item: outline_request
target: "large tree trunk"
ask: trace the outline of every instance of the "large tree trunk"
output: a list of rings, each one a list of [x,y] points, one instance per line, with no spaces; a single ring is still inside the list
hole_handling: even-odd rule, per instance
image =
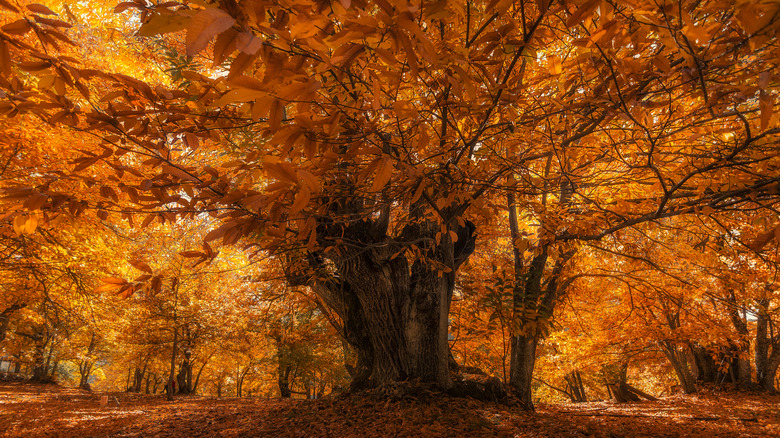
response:
[[[280,394],[282,398],[290,398],[292,393],[290,386],[289,377],[293,367],[288,364],[284,364],[280,363],[278,367],[278,383]]]
[[[466,222],[445,225],[426,219],[420,207],[411,214],[419,219],[406,227],[397,239],[389,239],[386,234],[389,209],[374,221],[352,221],[348,225],[334,224],[323,221],[317,231],[322,246],[329,246],[344,236],[363,245],[353,248],[349,246],[333,251],[311,254],[308,261],[317,271],[308,281],[288,275],[295,284],[309,284],[322,301],[340,317],[345,338],[358,354],[351,389],[356,390],[379,386],[387,383],[411,379],[434,383],[445,390],[452,385],[449,373],[448,317],[456,270],[467,258],[474,246],[473,224]],[[323,261],[324,256],[332,262],[329,266]]]
[[[510,383],[514,389],[517,395],[523,403],[525,409],[529,410],[533,410],[532,387],[533,372],[535,364],[535,357],[538,340],[537,336],[513,336],[511,342],[510,375]]]
[[[192,365],[190,360],[191,358],[191,350],[185,350],[184,358],[181,364],[179,372],[176,377],[177,378],[178,388],[179,393],[184,394],[190,394],[192,391]]]
[[[759,303],[759,310],[757,314],[756,327],[755,360],[758,384],[764,390],[771,393],[776,391],[774,384],[777,371],[780,366],[780,340],[775,339],[774,333],[770,333],[771,324],[771,320],[767,310],[768,301],[765,300]]]
[[[715,383],[717,380],[717,366],[711,354],[707,350],[707,349],[699,345],[690,344],[689,347],[694,358],[695,372],[695,379],[700,382]]]
[[[690,370],[685,351],[678,350],[672,343],[665,341],[662,344],[662,350],[667,358],[671,363],[680,384],[683,390],[686,394],[692,394],[696,392],[695,380]]]
[[[24,304],[14,304],[0,312],[0,343],[5,339],[10,319],[11,314],[27,306]]]
[[[736,366],[732,366],[732,372],[734,373],[735,381],[740,388],[749,388],[753,385],[750,360],[750,334],[747,322],[743,316],[739,314],[735,294],[732,292],[727,301],[729,301],[732,305],[728,307],[728,311],[732,324],[741,338],[735,343],[734,348],[736,355]]]

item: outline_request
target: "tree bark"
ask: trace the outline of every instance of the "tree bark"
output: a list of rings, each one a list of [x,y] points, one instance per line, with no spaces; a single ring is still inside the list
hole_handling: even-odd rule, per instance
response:
[[[148,365],[148,359],[143,362],[143,368],[139,365],[135,367],[133,382],[132,387],[132,392],[140,393],[144,378],[146,374],[146,370]]]
[[[178,345],[178,330],[174,325],[174,334],[170,365],[169,378],[167,384],[167,401],[173,401],[175,371],[176,367],[176,360]]]
[[[700,382],[714,383],[717,379],[717,375],[715,362],[710,353],[703,347],[699,345],[690,344],[689,347],[694,358],[695,370],[695,379]]]
[[[359,246],[343,246],[337,251],[310,254],[307,261],[316,272],[309,280],[287,275],[293,284],[308,284],[323,302],[338,315],[343,325],[343,335],[357,353],[357,363],[353,371],[352,390],[366,389],[392,382],[413,379],[435,383],[445,390],[452,385],[449,374],[448,316],[456,271],[474,249],[474,224],[456,218],[441,224],[426,217],[422,204],[418,203],[412,210],[410,222],[396,239],[389,239],[386,233],[389,210],[383,210],[379,218],[372,220],[359,220],[335,223],[323,219],[316,230],[321,247],[331,246],[345,236]],[[338,201],[345,205],[354,201],[346,199]]]
[[[513,318],[511,326],[513,335],[511,341],[510,373],[509,382],[522,402],[524,409],[533,411],[532,388],[536,349],[539,341],[544,335],[547,323],[552,316],[559,294],[566,288],[565,284],[558,287],[564,264],[573,256],[572,252],[560,254],[555,262],[553,269],[545,276],[545,271],[548,260],[548,246],[544,245],[528,266],[524,266],[524,257],[517,245],[521,237],[519,230],[514,195],[510,192],[507,196],[509,215],[510,235],[513,247],[514,282],[513,295]],[[561,201],[565,205],[568,201],[562,192]]]
[[[280,394],[282,398],[290,398],[292,392],[289,383],[289,376],[293,368],[288,364],[284,364],[280,363],[278,367],[278,383]]]
[[[780,362],[780,340],[774,339],[774,333],[770,334],[771,322],[771,317],[768,313],[767,308],[769,304],[768,300],[763,300],[759,302],[759,308],[757,313],[755,343],[755,363],[756,367],[758,384],[762,390],[772,393],[776,392],[775,383],[775,379]]]
[[[685,352],[678,349],[668,341],[664,341],[662,344],[662,350],[667,358],[671,363],[680,384],[683,390],[686,394],[692,394],[696,392],[695,380],[689,368]]]
[[[578,403],[587,401],[585,390],[581,377],[580,371],[572,371],[571,373],[567,374],[564,378],[566,382],[569,389],[568,394],[572,402]]]
[[[87,353],[85,358],[79,362],[80,381],[78,387],[84,389],[91,389],[88,383],[93,364],[92,356],[96,347],[96,335],[93,330],[91,334],[90,342],[88,346]]]
[[[736,295],[732,292],[728,300],[732,304],[727,308],[732,324],[741,338],[734,344],[734,349],[737,354],[736,359],[736,367],[732,367],[732,371],[736,374],[736,382],[740,388],[748,388],[752,386],[752,371],[749,357],[750,347],[750,333],[745,319],[738,313]]]
[[[192,365],[190,361],[191,357],[191,353],[188,349],[184,354],[184,358],[182,362],[180,367],[179,372],[176,377],[177,378],[178,388],[179,393],[184,394],[190,394],[192,391]]]
[[[27,306],[24,304],[14,304],[0,312],[0,343],[5,339],[10,319],[11,314]]]

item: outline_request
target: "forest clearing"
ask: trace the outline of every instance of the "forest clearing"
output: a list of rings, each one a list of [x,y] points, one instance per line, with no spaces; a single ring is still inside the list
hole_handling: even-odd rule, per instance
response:
[[[99,407],[102,395],[74,389],[16,383],[0,383],[0,437],[60,437],[64,438],[101,437],[347,437],[383,436],[402,437],[726,437],[771,437],[780,434],[780,397],[752,394],[727,393],[672,396],[658,401],[627,404],[599,402],[539,406],[535,414],[503,405],[467,399],[442,397],[422,389],[413,396],[391,397],[376,392],[314,400],[189,397],[167,403],[162,396],[150,396],[122,393],[108,393],[110,401],[106,408]]]
[[[765,0],[0,0],[0,411],[9,436],[279,435],[284,436],[438,435],[777,436],[780,357],[780,110],[780,1]]]

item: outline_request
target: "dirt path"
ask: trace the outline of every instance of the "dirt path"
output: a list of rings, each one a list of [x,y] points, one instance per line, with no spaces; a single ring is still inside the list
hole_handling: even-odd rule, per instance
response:
[[[453,437],[583,437],[587,436],[610,437],[780,437],[780,397],[734,394],[704,395],[696,397],[672,397],[653,402],[619,405],[604,402],[542,407],[534,415],[501,405],[468,400],[424,396],[413,399],[379,399],[372,395],[335,398],[316,401],[189,397],[166,403],[164,397],[117,393],[94,393],[49,385],[33,385],[17,383],[0,383],[0,436],[5,437],[358,437],[366,436]],[[108,406],[101,408],[100,400],[106,394],[109,398]]]

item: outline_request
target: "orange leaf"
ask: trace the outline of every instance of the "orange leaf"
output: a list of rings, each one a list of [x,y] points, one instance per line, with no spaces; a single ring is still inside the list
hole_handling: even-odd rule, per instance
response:
[[[128,262],[134,267],[139,270],[144,271],[142,272],[152,273],[152,269],[149,265],[142,261],[138,260],[132,260]]]
[[[381,190],[389,181],[393,171],[393,163],[391,157],[386,156],[382,158],[379,164],[379,168],[375,177],[372,185],[370,190],[374,192]]]
[[[12,34],[16,34],[20,35],[25,33],[32,29],[31,25],[26,19],[21,19],[5,25],[0,28],[0,29],[6,33]]]
[[[309,189],[306,185],[302,185],[299,190],[296,196],[293,204],[289,212],[290,216],[294,216],[304,208],[309,202],[311,198],[311,193]]]
[[[39,4],[31,4],[26,6],[26,8],[32,12],[45,15],[57,15],[57,14],[47,7],[43,5]]]
[[[263,42],[261,38],[259,38],[250,32],[241,32],[235,39],[235,44],[237,49],[244,53],[250,55],[254,55],[261,47]]]
[[[271,106],[269,114],[269,124],[272,132],[276,132],[280,127],[283,116],[284,107],[279,99],[275,99]]]
[[[208,8],[201,11],[194,16],[187,31],[186,42],[187,51],[186,52],[188,56],[193,56],[202,51],[215,36],[231,28],[235,22],[235,19],[222,10],[215,8]]]

